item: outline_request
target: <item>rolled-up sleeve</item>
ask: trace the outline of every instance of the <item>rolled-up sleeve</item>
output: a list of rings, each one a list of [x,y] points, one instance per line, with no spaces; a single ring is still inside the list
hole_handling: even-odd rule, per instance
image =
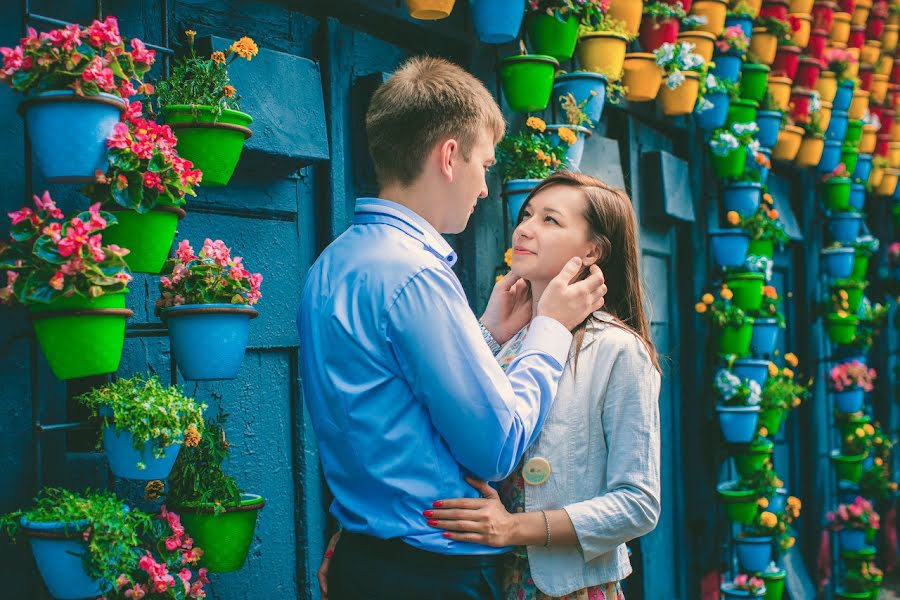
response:
[[[573,523],[585,561],[590,561],[613,550],[621,544],[646,534],[655,528],[660,514],[660,442],[659,409],[660,376],[637,337],[624,333],[614,337],[611,344],[603,348],[604,340],[593,346],[602,352],[612,352],[613,360],[597,360],[593,368],[611,370],[606,389],[593,392],[603,396],[600,414],[608,452],[606,470],[607,492],[600,496],[564,507]]]

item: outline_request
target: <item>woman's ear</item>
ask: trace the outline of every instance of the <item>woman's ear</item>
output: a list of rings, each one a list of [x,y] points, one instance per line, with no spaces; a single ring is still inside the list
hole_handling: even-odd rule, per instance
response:
[[[599,244],[595,243],[592,243],[590,248],[583,260],[583,265],[586,267],[592,266],[591,265],[600,263],[602,258],[603,258],[601,249]]]

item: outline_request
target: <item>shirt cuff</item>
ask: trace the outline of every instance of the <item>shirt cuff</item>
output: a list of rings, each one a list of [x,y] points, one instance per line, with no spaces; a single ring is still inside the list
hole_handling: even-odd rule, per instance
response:
[[[537,316],[532,320],[522,346],[521,354],[531,351],[538,351],[547,354],[556,359],[560,366],[564,366],[567,360],[573,337],[571,332],[558,321],[546,316]]]

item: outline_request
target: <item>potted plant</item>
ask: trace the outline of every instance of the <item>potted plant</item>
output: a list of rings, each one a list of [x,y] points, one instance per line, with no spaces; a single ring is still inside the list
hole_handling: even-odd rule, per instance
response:
[[[737,95],[737,85],[717,77],[711,71],[700,82],[700,88],[696,105],[694,111],[694,120],[698,127],[706,131],[717,129],[724,127],[726,122],[730,100]]]
[[[713,260],[717,266],[724,268],[742,267],[746,260],[750,240],[746,231],[739,227],[729,227],[721,229],[713,229],[708,232]],[[737,213],[729,213],[726,217],[730,225],[740,225],[740,218]]]
[[[870,93],[868,91],[861,89],[854,89],[848,114],[848,119],[862,119],[868,110]]]
[[[854,9],[851,14],[851,23],[854,25],[865,26],[874,0],[857,0],[854,5]]]
[[[737,0],[736,2],[732,2],[726,16],[726,20],[725,24],[726,28],[736,25],[741,27],[748,41],[752,36],[753,20],[759,13],[758,6],[758,2],[751,3],[746,0]]]
[[[775,326],[780,329],[785,328],[785,319],[780,307],[783,300],[773,285],[765,285],[762,289],[762,300],[759,309],[755,312],[751,311],[751,315],[754,319],[754,324],[760,322],[767,324],[770,319],[775,320]],[[752,338],[750,346],[754,346]],[[766,380],[762,378],[762,384]]]
[[[726,515],[731,522],[741,524],[749,524],[754,519],[757,512],[757,502],[760,497],[754,484],[746,479],[742,479],[725,482],[717,486],[717,494],[725,509]]]
[[[562,146],[565,150],[565,163],[567,167],[576,170],[579,168],[580,162],[583,154],[585,139],[593,134],[590,128],[581,125],[554,124],[556,125],[547,125],[545,131],[550,140],[551,144],[555,147]],[[582,118],[577,116],[572,120],[579,120]]]
[[[645,102],[654,100],[657,96],[663,81],[663,71],[656,62],[656,55],[652,53],[640,52],[626,54],[623,67],[623,84],[626,90],[626,99],[630,102]]]
[[[887,2],[874,2],[866,22],[866,35],[869,40],[879,40],[882,36],[888,15],[888,11]]]
[[[799,381],[794,371],[798,363],[796,356],[792,353],[786,353],[785,358],[786,367],[779,369],[774,363],[770,363],[769,376],[762,391],[760,405],[761,409],[759,422],[760,426],[765,428],[770,436],[775,436],[779,431],[784,418],[790,410],[796,408],[810,396],[812,381],[808,379],[805,384]]]
[[[19,46],[0,48],[3,59],[0,80],[25,97],[18,108],[25,120],[30,141],[38,164],[49,181],[67,183],[90,181],[98,168],[103,168],[106,161],[106,140],[125,108],[125,98],[140,93],[152,93],[152,88],[143,84],[140,79],[153,65],[156,54],[135,37],[127,46],[119,31],[116,18],[109,15],[103,22],[96,20],[86,28],[76,24],[40,33],[29,27]]]
[[[828,313],[825,320],[826,330],[828,336],[832,343],[848,345],[854,341],[859,320],[855,315],[849,313],[844,310],[838,309]]]
[[[786,113],[790,109],[791,89],[792,81],[786,77],[780,76],[773,76],[770,71],[768,78],[767,91],[771,95],[776,109]]]
[[[864,290],[867,285],[867,281],[860,281],[852,279],[837,279],[832,284],[832,301],[834,302],[835,310],[840,309],[856,314],[862,303]]]
[[[198,445],[183,450],[176,462],[169,481],[170,487],[166,501],[180,513],[186,532],[206,550],[200,561],[210,572],[217,573],[236,571],[243,566],[255,533],[258,514],[266,503],[260,495],[244,493],[233,478],[222,470],[222,464],[228,457],[232,445],[226,438],[224,428],[227,418],[226,414],[220,413],[216,419],[208,420]]]
[[[783,113],[771,94],[764,88],[764,92],[756,116],[756,121],[759,131],[757,135],[757,139],[761,147],[771,149],[776,145],[783,118]]]
[[[764,192],[759,209],[750,217],[743,220],[741,224],[748,232],[751,239],[749,253],[756,256],[763,256],[770,260],[774,258],[774,250],[777,245],[780,249],[790,240],[785,232],[778,211],[772,207],[773,200],[768,192]]]
[[[847,212],[851,208],[849,202],[851,181],[849,172],[846,169],[844,164],[840,163],[834,170],[824,175],[821,179],[822,200],[827,210],[833,212]]]
[[[773,75],[786,77],[793,81],[795,78],[799,66],[800,48],[795,45],[791,40],[782,38],[779,41],[776,51],[776,56],[771,67],[771,71]]]
[[[691,7],[691,15],[701,17],[705,17],[706,22],[697,26],[699,30],[706,31],[717,35],[721,33],[725,26],[725,22],[728,3],[727,0],[693,0]]]
[[[722,203],[725,211],[735,211],[743,218],[751,216],[759,209],[762,191],[762,185],[758,180],[758,171],[745,168],[740,175],[728,179],[722,186]],[[738,135],[745,135],[744,129],[749,126],[756,127],[754,123],[735,123],[732,127],[732,131],[736,131]],[[757,152],[758,143],[754,142],[755,147],[747,149],[751,152]]]
[[[765,587],[765,592],[763,596],[766,600],[782,600],[784,595],[786,574],[786,570],[778,567],[774,564],[770,564],[765,571],[758,576],[763,580]]]
[[[748,271],[735,271],[727,274],[725,278],[725,284],[734,293],[733,300],[734,304],[742,310],[749,313],[756,312],[760,310],[762,299],[765,277],[763,273]]]
[[[880,246],[879,240],[870,235],[858,237],[853,245],[855,250],[853,270],[849,278],[859,282],[866,281],[870,259],[878,250]]]
[[[719,78],[732,83],[737,83],[739,79],[744,55],[749,47],[749,38],[740,25],[732,25],[724,30],[715,44],[713,73]]]
[[[824,133],[820,124],[818,112],[814,110],[810,115],[808,121],[799,123],[799,125],[803,131],[803,136],[798,154],[793,163],[799,167],[817,167],[821,161],[825,146]]]
[[[526,13],[526,27],[531,48],[535,54],[549,56],[558,61],[563,61],[571,59],[574,53],[578,37],[579,21],[583,13],[584,3],[571,0],[540,0],[528,2],[525,9]]]
[[[716,176],[721,179],[738,178],[743,175],[747,158],[747,150],[758,130],[755,123],[734,123],[731,127],[715,130],[710,137],[709,143],[711,162]]]
[[[116,215],[117,225],[109,230],[104,236],[107,243],[130,249],[126,262],[132,272],[157,274],[168,257],[179,220],[186,215],[182,207],[186,195],[196,196],[194,189],[199,183],[203,173],[195,169],[190,161],[180,158],[176,149],[176,140],[169,127],[157,125],[154,121],[142,117],[142,104],[133,101],[107,141],[110,159],[106,172],[96,172],[96,181],[85,189],[86,193],[102,205],[103,209]]]
[[[596,4],[586,3],[583,9],[578,32],[577,58],[580,65],[585,70],[602,74],[612,81],[618,81],[621,77],[627,45],[635,36],[629,31],[625,23],[612,17],[604,8],[609,6],[609,2]]]
[[[232,257],[230,249],[222,241],[206,238],[198,256],[187,239],[179,244],[175,259],[168,260],[160,280],[160,297],[156,304],[159,315],[167,323],[172,351],[183,377],[188,380],[211,380],[232,379],[237,376],[248,342],[250,321],[259,315],[253,307],[262,296],[260,290],[263,275],[247,271],[240,256]]]
[[[552,94],[555,99],[554,110],[559,119],[565,113],[567,122],[571,124],[574,118],[568,114],[573,111],[573,106],[584,113],[587,122],[576,123],[592,127],[600,121],[608,94],[608,79],[601,74],[584,71],[577,71],[572,73],[557,73],[552,88]],[[619,100],[611,92],[611,100]]]
[[[706,295],[695,306],[695,311],[699,314],[709,316],[718,331],[718,354],[745,356],[749,353],[750,340],[752,333],[752,320],[739,308],[732,303],[733,292],[724,285],[719,292],[719,299],[715,299],[712,294]]]
[[[725,583],[720,586],[720,591],[723,593],[725,600],[739,600],[749,598],[763,598],[766,593],[766,589],[765,582],[758,577],[749,575],[745,573],[739,573],[731,582]]]
[[[695,106],[699,91],[699,82],[705,68],[705,61],[700,55],[695,53],[693,44],[686,42],[678,42],[674,44],[665,43],[655,51],[657,65],[662,68],[664,84],[660,91],[659,101],[664,114],[668,116],[674,116],[690,114]]]
[[[835,401],[835,407],[839,413],[856,413],[862,409],[865,393],[873,390],[876,371],[856,361],[836,365],[830,370],[828,383]]]
[[[848,481],[854,484],[858,484],[863,470],[863,462],[867,459],[871,441],[870,437],[862,427],[857,427],[843,436],[840,451],[832,451],[831,459],[838,479]]]
[[[755,356],[769,356],[774,353],[779,329],[784,328],[783,314],[778,309],[776,304],[780,299],[764,298],[762,307],[754,318],[753,333],[751,339],[751,350]],[[756,260],[764,261],[767,267],[772,262],[766,257],[760,257]],[[775,305],[775,311],[770,310]]]
[[[689,42],[695,44],[695,51],[703,57],[706,62],[711,62],[715,47],[715,43],[721,31],[712,32],[708,31],[704,28],[705,18],[700,16],[691,15],[686,17],[682,21],[682,27],[677,39],[680,41]]]
[[[203,185],[224,187],[229,181],[239,160],[245,141],[253,134],[249,127],[253,120],[251,116],[238,110],[240,97],[228,77],[228,67],[239,57],[249,61],[258,54],[258,47],[250,37],[243,37],[233,43],[226,52],[215,51],[208,57],[197,55],[194,48],[195,33],[190,30],[186,32],[188,54],[174,61],[169,76],[156,84],[156,106],[167,124],[175,131],[179,156],[188,160],[203,173]]]
[[[479,0],[469,3],[474,28],[480,41],[489,44],[502,44],[514,41],[518,37],[525,11],[525,0],[515,0],[511,1],[499,0]]]
[[[767,88],[767,80],[770,69],[767,65],[749,61],[745,61],[741,67],[740,95],[742,99],[748,100],[759,103],[762,100]]]
[[[828,216],[828,228],[834,241],[846,244],[852,244],[859,235],[862,222],[862,215],[858,212],[847,212],[833,213]]]
[[[449,16],[455,4],[455,0],[406,0],[408,10],[411,17],[415,19],[426,20],[436,20],[445,18]]]
[[[609,4],[608,13],[610,17],[624,23],[627,30],[632,36],[636,36],[639,31],[643,10],[643,0],[610,0]]]
[[[726,443],[749,443],[753,438],[757,430],[761,389],[758,382],[747,379],[743,380],[730,370],[723,368],[718,371],[714,380],[714,386],[720,400],[716,407],[721,431]]]
[[[869,527],[880,529],[880,520],[869,501],[858,495],[851,504],[840,504],[834,511],[827,513],[827,520],[831,530],[837,532],[840,547],[842,551],[856,552],[862,549],[865,544],[866,531]]]
[[[565,146],[553,146],[546,132],[546,123],[538,117],[529,117],[524,128],[517,133],[505,136],[497,146],[497,157],[503,184],[503,195],[506,199],[509,218],[512,223],[517,223],[519,214],[526,198],[539,181],[562,167],[565,159]]]
[[[759,470],[763,469],[766,462],[770,460],[774,450],[774,444],[771,440],[767,439],[768,431],[764,430],[759,430],[754,438],[749,444],[741,446],[736,446],[731,449],[731,455],[738,473],[743,477],[750,477]]]
[[[126,287],[131,278],[124,260],[128,250],[103,243],[103,235],[107,227],[116,225],[112,214],[101,211],[98,203],[75,216],[65,218],[46,191],[41,197],[34,196],[34,208],[26,207],[9,214],[12,224],[9,244],[0,246],[0,280],[7,283],[0,290],[0,303],[21,305],[27,308],[40,346],[55,376],[63,380],[116,372],[121,358],[125,334],[125,319],[133,314],[125,305]]]
[[[844,279],[849,278],[852,273],[853,269],[855,250],[852,246],[846,246],[836,242],[821,250],[820,254],[826,275],[831,279]]]
[[[776,57],[778,46],[778,40],[790,38],[793,31],[789,20],[766,15],[761,15],[755,19],[750,49],[751,54],[757,62],[767,65],[772,65]]]
[[[751,523],[743,527],[741,532],[735,537],[734,544],[739,564],[742,569],[751,572],[758,573],[764,571],[771,560],[773,540],[778,522],[777,516],[770,511],[764,510],[759,512]]]
[[[681,20],[685,18],[686,14],[682,2],[668,3],[660,1],[652,1],[644,5],[642,22],[640,28],[639,36],[641,47],[645,52],[654,52],[664,44],[675,44],[679,33]]]
[[[501,83],[504,97],[508,105],[513,111],[526,113],[544,110],[549,103],[553,87],[554,74],[559,65],[557,60],[547,55],[522,54],[507,57],[501,61],[500,67]]]

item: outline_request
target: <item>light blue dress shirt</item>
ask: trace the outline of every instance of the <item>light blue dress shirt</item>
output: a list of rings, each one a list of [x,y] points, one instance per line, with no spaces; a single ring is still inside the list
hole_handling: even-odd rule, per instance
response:
[[[421,513],[437,499],[479,496],[463,479],[469,473],[486,480],[500,480],[515,469],[528,445],[535,439],[553,401],[573,336],[560,322],[544,317],[533,319],[521,353],[504,374],[487,345],[452,267],[456,259],[453,250],[425,219],[398,203],[366,197],[357,201],[353,225],[323,252],[309,272],[297,318],[304,399],[316,434],[324,473],[335,498],[330,510],[345,530],[385,539],[399,537],[414,547],[446,554],[486,554],[506,551],[443,538],[442,531],[429,526]]]

